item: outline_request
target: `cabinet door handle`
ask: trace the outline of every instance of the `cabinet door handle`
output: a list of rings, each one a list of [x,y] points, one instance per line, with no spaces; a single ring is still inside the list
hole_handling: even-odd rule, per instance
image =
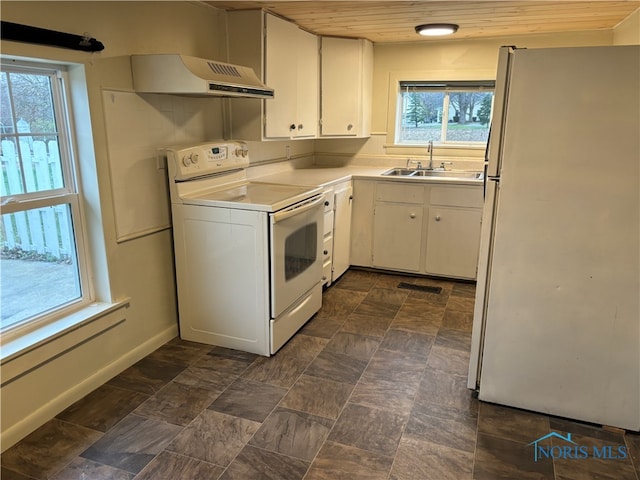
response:
[[[291,132],[292,131],[296,129],[296,125],[295,124],[291,124],[289,128],[290,128]]]
[[[412,219],[416,218],[416,214],[415,213],[411,213],[410,215],[410,219],[411,217]]]
[[[297,130],[302,130],[303,128],[303,124],[299,124],[297,128],[299,129]]]
[[[435,218],[436,221],[440,221],[441,220],[441,216],[440,215],[436,215]]]
[[[353,129],[353,125],[352,124],[348,124],[347,129],[349,131],[351,131]]]
[[[325,201],[324,204],[325,206],[329,206],[330,202],[329,201]]]
[[[323,253],[325,255],[329,254],[328,253],[328,250],[324,250]]]

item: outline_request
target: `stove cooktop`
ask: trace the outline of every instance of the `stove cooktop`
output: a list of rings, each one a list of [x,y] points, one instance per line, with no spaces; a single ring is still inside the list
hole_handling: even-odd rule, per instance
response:
[[[211,206],[270,212],[274,212],[309,198],[322,192],[321,187],[311,186],[301,186],[247,181],[212,190],[199,191],[183,197],[184,204]]]

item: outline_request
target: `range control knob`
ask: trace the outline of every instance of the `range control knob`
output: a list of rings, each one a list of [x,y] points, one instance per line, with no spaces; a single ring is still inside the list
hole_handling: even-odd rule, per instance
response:
[[[191,155],[185,155],[182,160],[183,165],[187,167],[191,165],[192,159],[191,160]]]
[[[198,164],[198,156],[197,154],[193,154],[191,157],[191,161],[194,165]]]

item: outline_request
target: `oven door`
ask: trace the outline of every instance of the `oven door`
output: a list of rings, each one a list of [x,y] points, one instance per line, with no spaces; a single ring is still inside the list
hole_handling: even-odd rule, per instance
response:
[[[274,213],[270,214],[271,228],[270,238],[271,262],[271,319],[276,318],[298,299],[314,287],[322,279],[323,199],[322,194]]]

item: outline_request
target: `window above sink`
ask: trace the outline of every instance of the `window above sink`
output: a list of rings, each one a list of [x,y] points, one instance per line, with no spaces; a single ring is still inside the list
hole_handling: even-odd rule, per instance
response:
[[[487,141],[493,100],[494,81],[408,81],[400,80],[398,87],[398,95],[396,116],[395,145],[424,145],[431,141],[438,146],[449,145],[485,146]]]

